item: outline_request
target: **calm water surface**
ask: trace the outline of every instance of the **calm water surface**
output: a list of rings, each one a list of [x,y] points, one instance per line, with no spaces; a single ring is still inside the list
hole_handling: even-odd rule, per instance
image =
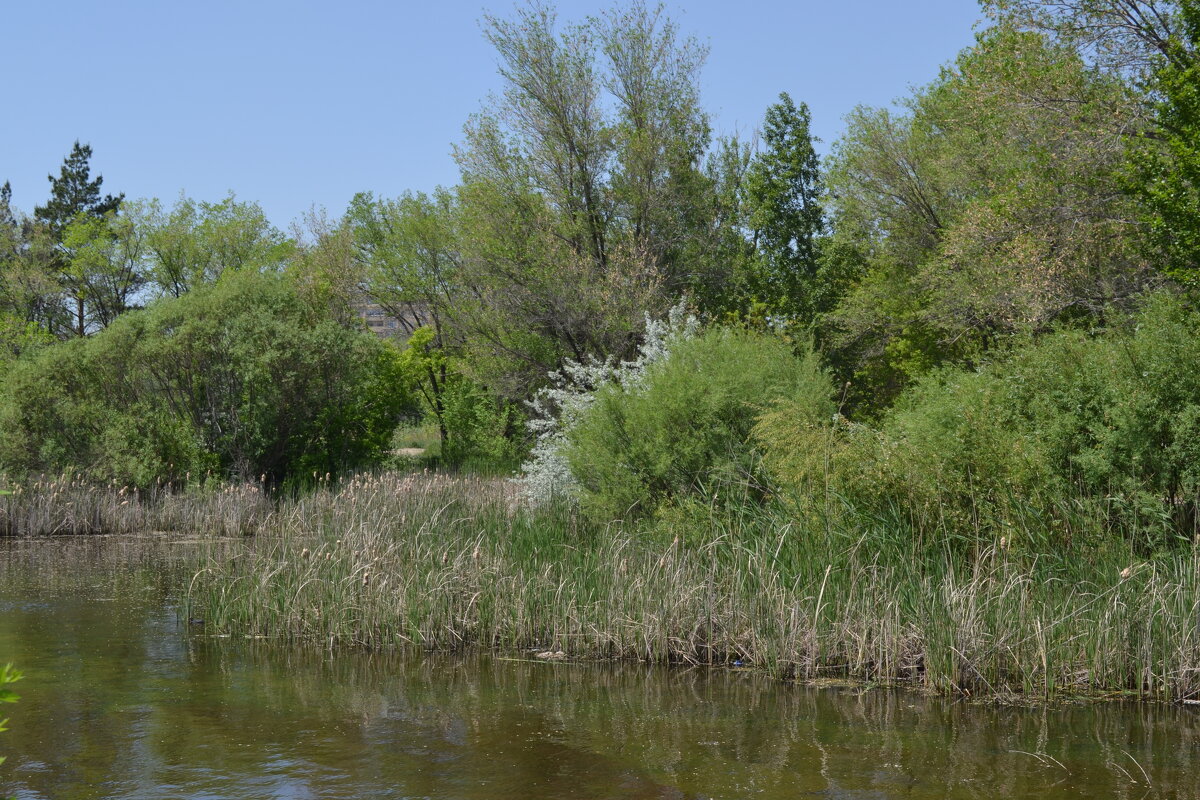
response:
[[[668,670],[608,665],[539,663],[489,656],[458,658],[412,654],[324,654],[273,646],[268,642],[222,639],[179,621],[175,600],[187,578],[171,565],[182,547],[157,540],[0,541],[0,662],[11,660],[26,672],[19,704],[5,709],[12,730],[0,736],[0,797],[33,798],[547,798],[1200,798],[1200,710],[1116,703],[1043,709],[995,708],[895,692],[805,688],[778,684],[745,671]]]

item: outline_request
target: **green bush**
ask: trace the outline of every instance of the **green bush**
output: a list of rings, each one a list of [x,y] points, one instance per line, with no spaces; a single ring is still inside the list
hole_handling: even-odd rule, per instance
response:
[[[512,405],[493,396],[478,385],[463,376],[455,375],[448,382],[443,398],[443,418],[447,436],[441,447],[439,460],[446,465],[483,474],[510,474],[519,468],[523,450],[517,437],[522,427],[520,416]]]
[[[971,532],[1013,536],[1014,530],[1071,537],[1070,515],[1082,512],[1090,518],[1090,536],[1114,527],[1144,537],[1146,547],[1163,546],[1165,537],[1194,534],[1200,515],[1200,316],[1171,295],[1148,296],[1137,315],[1102,334],[1066,330],[1027,343],[976,370],[942,369],[924,377],[906,392],[875,428],[844,423],[829,431],[824,440],[823,471],[795,455],[804,436],[816,436],[783,409],[762,417],[757,432],[777,477],[802,499],[814,497],[816,476],[823,476],[836,495],[859,508],[904,508],[920,530],[936,530],[956,536]]]
[[[721,328],[675,343],[668,357],[648,366],[642,377],[631,385],[608,385],[600,389],[577,425],[568,432],[567,460],[581,487],[584,511],[600,519],[652,514],[667,505],[696,499],[711,502],[723,496],[761,496],[765,491],[759,455],[750,436],[756,417],[775,402],[788,401],[815,420],[828,419],[834,410],[830,380],[809,350],[797,357],[791,345],[775,336]]]
[[[160,478],[175,480],[207,474],[245,478],[267,475],[278,482],[297,475],[328,472],[378,462],[386,455],[395,424],[416,406],[400,353],[367,333],[342,327],[306,304],[286,277],[244,271],[230,274],[217,283],[125,315],[97,335],[46,347],[14,364],[0,388],[0,468],[15,474],[76,471],[90,478],[144,485]]]
[[[1075,330],[1055,334],[975,373],[945,373],[922,384],[889,420],[889,433],[902,443],[912,462],[926,469],[916,477],[928,487],[936,480],[954,488],[959,498],[1016,494],[1026,501],[1082,495],[1110,505],[1116,519],[1141,526],[1157,520],[1195,524],[1200,483],[1198,437],[1200,433],[1200,316],[1165,293],[1148,298],[1130,324],[1096,337]]]

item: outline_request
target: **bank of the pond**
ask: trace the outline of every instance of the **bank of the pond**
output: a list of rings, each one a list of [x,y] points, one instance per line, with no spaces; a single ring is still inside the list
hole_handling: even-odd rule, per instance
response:
[[[1052,555],[1024,552],[1006,542],[968,552],[907,539],[886,528],[888,521],[843,515],[838,525],[804,526],[783,511],[716,512],[683,536],[664,538],[634,527],[588,528],[566,509],[523,509],[505,483],[409,475],[360,479],[288,502],[241,555],[209,557],[198,569],[187,599],[192,613],[215,630],[307,641],[323,646],[383,647],[404,644],[436,649],[476,647],[562,651],[574,657],[750,665],[784,678],[838,677],[868,681],[902,681],[936,692],[1036,696],[1112,693],[1179,702],[1200,696],[1200,561],[1195,547],[1147,558],[1119,545]]]
[[[410,649],[337,651],[213,633],[182,618],[176,604],[190,577],[185,561],[196,537],[156,535],[0,538],[0,653],[22,667],[21,702],[5,709],[12,729],[0,736],[0,797],[42,800],[79,797],[136,800],[227,798],[430,798],[462,800],[673,798],[899,797],[926,800],[1033,797],[1057,800],[1104,797],[1175,798],[1200,796],[1200,716],[1188,707],[1120,702],[1021,708],[836,686],[799,687],[767,679],[753,669],[657,668],[634,663],[539,662],[484,653],[416,653]],[[237,537],[224,543],[235,550],[246,542]]]
[[[566,508],[533,510],[521,505],[510,483],[461,477],[389,474],[326,484],[296,497],[265,499],[258,486],[232,487],[132,499],[118,487],[95,489],[60,484],[0,498],[1,522],[12,528],[133,530],[174,530],[207,535],[250,534],[232,548],[226,539],[201,548],[186,594],[187,616],[204,620],[207,633],[259,636],[327,647],[548,650],[579,658],[632,659],[663,663],[743,665],[789,680],[837,679],[908,684],[933,692],[1030,699],[1070,695],[1118,695],[1177,702],[1200,698],[1200,554],[1194,544],[1147,556],[1118,540],[1042,554],[1004,539],[985,545],[923,541],[904,532],[897,521],[848,511],[809,524],[782,508],[717,510],[673,527],[587,526]]]

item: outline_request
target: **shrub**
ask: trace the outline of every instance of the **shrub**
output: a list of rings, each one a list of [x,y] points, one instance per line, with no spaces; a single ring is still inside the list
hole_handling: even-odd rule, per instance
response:
[[[550,385],[540,390],[529,404],[532,414],[526,425],[536,440],[528,459],[522,466],[522,475],[518,482],[526,499],[535,504],[545,504],[556,500],[571,503],[578,500],[581,488],[572,471],[566,452],[570,445],[568,434],[581,420],[603,386],[614,385],[630,390],[642,387],[647,368],[667,357],[678,342],[695,337],[699,330],[699,321],[688,313],[685,298],[671,308],[664,319],[653,319],[646,314],[643,339],[633,360],[621,361],[611,358],[603,361],[594,357],[581,361],[567,360],[562,368],[549,374]]]
[[[440,454],[441,461],[450,466],[486,474],[510,474],[519,467],[523,448],[517,438],[523,424],[515,406],[493,396],[477,384],[460,375],[454,375],[448,381],[443,397],[443,418],[448,438],[442,444]]]
[[[160,477],[176,479],[211,471],[232,477],[255,478],[264,473],[276,480],[315,471],[322,473],[379,461],[386,453],[394,425],[414,404],[401,359],[392,347],[367,333],[342,327],[305,304],[286,277],[250,272],[229,273],[220,282],[128,314],[97,335],[46,347],[15,364],[0,390],[0,467],[16,474],[76,470],[91,478],[145,485]]]
[[[1098,336],[1068,330],[1046,338],[974,373],[946,373],[923,384],[889,419],[889,433],[902,442],[912,464],[935,466],[916,478],[928,486],[937,481],[954,488],[960,498],[1016,493],[1025,500],[1084,495],[1107,504],[1127,522],[1145,526],[1147,509],[1164,520],[1195,525],[1200,484],[1197,462],[1200,415],[1200,316],[1167,294],[1149,297],[1131,323]]]
[[[718,327],[696,337],[675,342],[667,357],[646,367],[640,381],[629,384],[610,383],[601,387],[567,436],[566,456],[572,473],[579,483],[584,510],[601,519],[651,514],[664,505],[690,498],[717,500],[720,493],[759,496],[765,492],[758,456],[750,436],[756,417],[775,402],[786,398],[806,407],[814,419],[828,416],[833,410],[830,381],[809,350],[797,357],[789,344],[778,337]]]
[[[857,507],[904,508],[922,531],[936,528],[953,535],[1025,529],[1043,535],[1054,528],[1069,536],[1063,517],[1081,509],[1102,523],[1089,526],[1093,536],[1111,524],[1146,537],[1146,546],[1161,546],[1164,536],[1195,532],[1200,512],[1200,316],[1169,294],[1147,297],[1138,315],[1100,335],[1067,329],[1025,344],[976,370],[958,368],[938,370],[917,382],[884,417],[877,429],[845,423],[830,430],[825,440],[824,472],[795,455],[806,435],[815,449],[815,434],[781,408],[763,417],[757,430],[776,476],[802,499],[813,499],[815,475],[822,475],[834,492]]]

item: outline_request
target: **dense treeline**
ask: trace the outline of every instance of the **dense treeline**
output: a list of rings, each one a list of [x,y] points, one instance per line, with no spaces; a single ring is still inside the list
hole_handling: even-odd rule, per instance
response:
[[[991,25],[931,82],[889,109],[856,108],[824,163],[816,156],[807,106],[784,92],[753,140],[715,136],[697,89],[706,51],[656,8],[634,2],[578,24],[560,25],[551,7],[532,2],[508,18],[484,17],[484,33],[498,54],[503,90],[470,118],[455,152],[462,182],[431,194],[357,195],[339,220],[313,215],[285,236],[250,202],[136,201],[105,194],[89,170],[90,148],[77,144],[52,182],[49,202],[25,217],[0,194],[0,469],[12,475],[70,470],[136,484],[190,475],[285,478],[376,465],[387,458],[396,426],[428,425],[443,462],[510,470],[533,450],[526,483],[540,496],[566,492],[594,517],[688,515],[689,504],[785,501],[805,515],[843,504],[904,507],[922,524],[959,532],[1028,525],[1069,538],[1073,507],[1105,525],[1153,526],[1156,547],[1197,522],[1192,442],[1199,399],[1194,301],[1200,257],[1200,3],[1178,2],[986,0]],[[397,320],[404,336],[383,342],[364,330],[357,308],[375,302]],[[682,302],[703,330],[648,337],[647,324]]]

